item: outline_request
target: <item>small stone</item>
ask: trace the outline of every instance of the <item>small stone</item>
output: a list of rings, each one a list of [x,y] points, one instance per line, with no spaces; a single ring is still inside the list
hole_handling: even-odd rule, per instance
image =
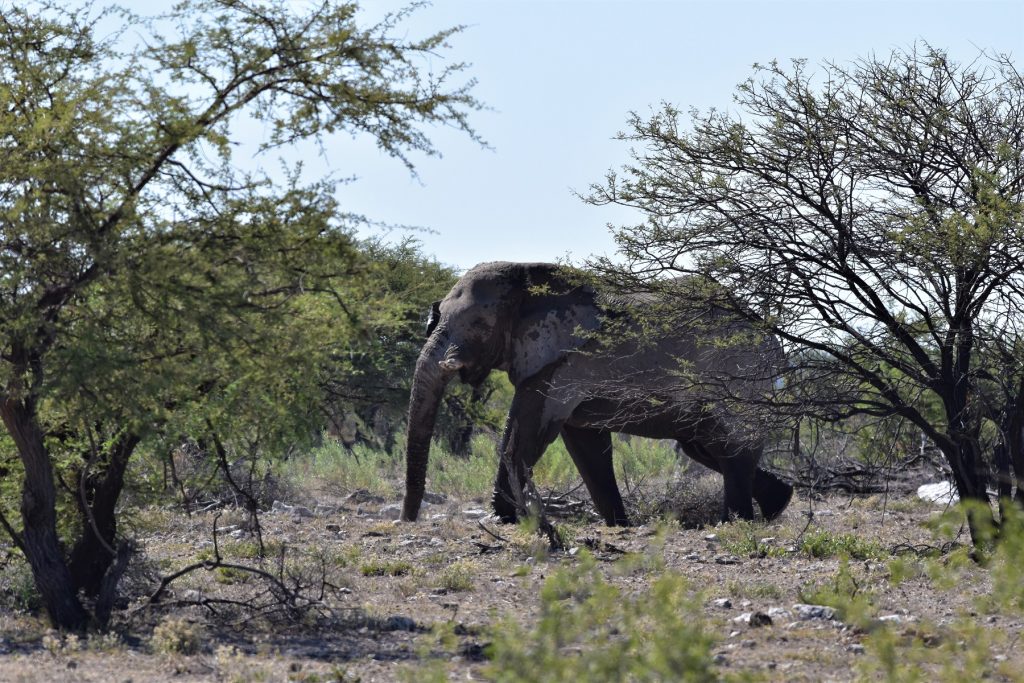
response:
[[[757,643],[755,640],[745,640],[741,642],[741,647],[748,649],[752,649],[756,647]]]
[[[715,559],[715,563],[723,565],[736,565],[741,563],[741,559],[734,555],[725,555],[723,556],[717,556]]]
[[[326,531],[334,533],[340,533],[341,529],[340,525],[331,523],[330,523],[325,526]]]
[[[822,605],[794,604],[792,608],[798,619],[805,620],[832,620],[835,616],[835,612],[834,608]]]
[[[731,609],[732,605],[731,601],[727,598],[721,598],[713,601],[713,605],[718,608],[723,609]]]
[[[740,623],[749,624],[752,614],[751,612],[745,612],[736,617],[731,620],[736,623]]]
[[[380,504],[385,502],[385,497],[370,493],[367,489],[359,489],[349,495],[346,499],[347,502],[355,504]]]
[[[846,649],[849,652],[857,655],[861,655],[865,653],[865,647],[861,644],[858,643],[849,645]]]
[[[692,553],[685,556],[684,557],[685,560],[692,561],[701,561],[701,556],[696,553]]]
[[[466,518],[471,519],[481,519],[489,513],[487,511],[481,508],[469,508],[462,510],[462,513]]]
[[[723,665],[727,663],[727,656],[723,653],[718,653],[713,656],[713,663],[719,665]]]
[[[704,540],[711,542],[717,541],[717,535],[713,533],[704,536]]]
[[[755,628],[772,625],[772,618],[763,612],[757,611],[751,614],[749,621],[749,625]]]
[[[422,499],[424,503],[433,504],[441,504],[446,503],[448,499],[446,495],[438,493],[432,492],[425,492]]]
[[[385,505],[380,508],[380,516],[385,519],[396,520],[400,518],[402,511],[402,505],[398,503],[394,503]]]
[[[780,607],[772,607],[767,610],[768,616],[774,619],[786,619],[792,616],[790,611]]]

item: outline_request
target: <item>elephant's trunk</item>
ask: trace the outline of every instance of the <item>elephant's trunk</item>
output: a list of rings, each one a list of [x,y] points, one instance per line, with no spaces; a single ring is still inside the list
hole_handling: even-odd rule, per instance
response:
[[[439,405],[445,388],[454,373],[442,369],[438,362],[445,360],[446,336],[441,330],[436,330],[422,351],[417,362],[410,395],[408,422],[406,490],[403,506],[402,521],[413,521],[417,519],[424,492],[429,452]]]

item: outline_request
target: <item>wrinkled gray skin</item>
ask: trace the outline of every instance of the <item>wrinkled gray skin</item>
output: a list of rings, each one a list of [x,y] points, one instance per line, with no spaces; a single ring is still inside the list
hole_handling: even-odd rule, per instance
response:
[[[680,358],[694,376],[727,378],[759,372],[763,378],[757,382],[743,381],[742,391],[762,391],[771,385],[771,365],[783,362],[777,341],[725,349],[697,344],[694,333],[683,329],[638,350],[633,341],[604,349],[573,332],[598,329],[600,312],[592,289],[566,284],[553,264],[481,263],[465,274],[432,312],[427,339],[416,366],[409,406],[406,491],[402,519],[416,520],[424,492],[429,450],[438,408],[447,383],[457,375],[464,382],[477,386],[494,369],[506,370],[515,392],[500,450],[499,467],[493,501],[495,512],[505,521],[514,521],[525,475],[555,438],[560,434],[599,512],[610,526],[629,524],[613,471],[611,432],[620,432],[647,437],[677,440],[690,457],[724,475],[724,517],[753,518],[752,498],[756,500],[765,519],[773,519],[788,505],[793,488],[757,467],[762,447],[761,439],[721,406],[708,407],[708,400],[679,376]]]

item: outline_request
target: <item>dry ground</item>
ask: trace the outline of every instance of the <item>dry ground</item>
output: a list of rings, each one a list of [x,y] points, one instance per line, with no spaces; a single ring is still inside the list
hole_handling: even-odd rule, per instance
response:
[[[528,621],[536,617],[541,583],[559,568],[580,563],[580,549],[590,546],[611,582],[638,591],[664,569],[679,571],[700,594],[704,620],[717,641],[711,652],[721,676],[745,672],[767,681],[847,681],[866,675],[865,663],[880,656],[864,644],[870,630],[831,619],[802,619],[792,606],[805,601],[810,587],[831,585],[841,565],[838,556],[815,558],[799,546],[810,533],[827,540],[851,533],[880,556],[850,560],[849,569],[860,593],[872,595],[871,617],[889,617],[899,638],[935,645],[958,616],[966,615],[983,628],[1011,636],[991,648],[993,680],[1024,680],[1024,658],[1014,645],[1022,623],[1012,616],[979,613],[976,600],[990,589],[987,571],[970,566],[954,591],[921,574],[897,584],[890,577],[891,549],[939,544],[925,524],[939,509],[911,498],[831,496],[812,501],[799,495],[779,521],[768,525],[728,525],[694,530],[671,526],[620,529],[591,524],[569,524],[570,551],[546,553],[544,543],[523,529],[473,519],[482,501],[447,501],[426,507],[420,524],[399,524],[381,516],[381,508],[394,502],[357,494],[311,511],[279,510],[262,514],[263,536],[270,557],[262,566],[271,574],[302,578],[304,596],[322,600],[293,615],[272,612],[276,603],[263,578],[237,570],[197,570],[172,583],[162,604],[147,606],[139,597],[117,618],[117,637],[66,638],[47,632],[40,617],[9,611],[0,618],[0,681],[367,681],[420,680],[426,668],[446,668],[451,681],[486,679],[488,626],[510,613]],[[210,529],[219,525],[218,545],[224,559],[257,566],[255,544],[238,512],[192,515],[150,509],[133,514],[149,574],[137,570],[129,588],[140,596],[153,589],[152,581],[200,558],[214,558]],[[459,641],[452,649],[441,648],[428,630],[447,623]],[[751,626],[740,615],[758,612],[771,615],[770,625]],[[231,601],[266,605],[263,616],[236,607]],[[629,572],[616,569],[634,557]]]

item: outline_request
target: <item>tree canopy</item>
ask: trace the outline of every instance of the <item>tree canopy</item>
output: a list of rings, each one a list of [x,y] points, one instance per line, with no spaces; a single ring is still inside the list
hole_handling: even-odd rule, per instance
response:
[[[773,63],[755,67],[755,75],[737,88],[733,108],[684,114],[668,103],[648,117],[634,114],[620,139],[633,144],[633,162],[590,189],[589,202],[631,206],[643,211],[644,222],[615,229],[625,265],[599,259],[594,266],[621,282],[656,287],[666,273],[697,273],[725,286],[734,312],[755,320],[785,343],[792,361],[785,394],[775,407],[834,418],[857,413],[900,416],[920,428],[945,455],[962,498],[984,499],[988,478],[986,434],[993,422],[1015,461],[1019,493],[1024,473],[1024,453],[1020,449],[1022,357],[1019,353],[1024,305],[1024,80],[1008,56],[982,54],[964,65],[940,50],[924,44],[846,64]],[[928,411],[937,402],[941,415]]]
[[[327,0],[298,8],[280,0],[186,0],[155,22],[119,10],[70,9],[49,1],[24,3],[0,10],[0,205],[0,414],[24,474],[20,531],[4,517],[3,522],[27,558],[53,624],[73,629],[104,618],[103,595],[90,616],[76,595],[79,588],[94,596],[115,580],[129,549],[117,546],[114,510],[129,457],[140,442],[154,435],[250,427],[286,412],[277,425],[293,424],[331,373],[344,369],[342,349],[383,313],[368,295],[373,267],[351,235],[359,219],[336,206],[331,180],[305,183],[294,169],[284,183],[237,168],[232,159],[240,119],[254,116],[271,130],[261,146],[265,153],[307,138],[333,148],[336,133],[370,136],[383,152],[412,168],[414,154],[434,154],[428,128],[444,123],[475,138],[466,116],[478,107],[459,63],[426,70],[424,58],[442,53],[457,27],[417,40],[404,37],[404,10],[366,28],[358,23],[356,3]],[[64,555],[54,512],[58,483],[76,494],[81,527],[70,555]],[[72,461],[71,481],[55,476],[54,466]],[[110,36],[100,29],[113,16],[124,28]],[[253,420],[238,419],[243,403]]]

